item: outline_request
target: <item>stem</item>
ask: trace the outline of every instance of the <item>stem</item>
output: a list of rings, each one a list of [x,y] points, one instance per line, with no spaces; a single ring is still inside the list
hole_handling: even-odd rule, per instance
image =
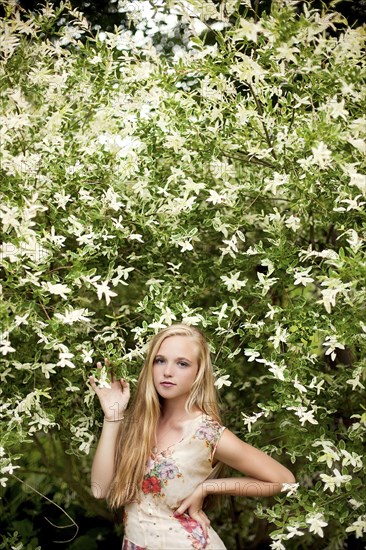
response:
[[[259,19],[258,11],[259,9],[259,0],[255,0],[254,5],[254,20],[256,23]]]
[[[247,161],[250,163],[259,165],[274,169],[277,167],[268,161],[259,158],[255,156],[250,156],[249,153],[235,154],[228,153],[224,151],[220,151],[222,155],[228,158],[232,158],[238,160]]]
[[[59,542],[63,543],[70,542],[75,539],[78,533],[79,529],[79,527],[69,514],[61,507],[42,493],[24,481],[22,480],[14,474],[10,474],[21,483],[22,483],[29,488],[58,508],[72,521],[71,525],[73,525],[76,527],[76,531],[74,536],[70,539],[65,541],[52,541],[55,542]],[[66,526],[62,526],[65,527],[70,527],[70,525]]]
[[[264,113],[262,106],[254,91],[253,87],[247,81],[246,83],[255,101],[257,108],[258,112],[262,117]],[[266,140],[268,144],[271,149],[271,153],[274,159],[277,160],[277,157],[275,152],[273,148],[273,144],[271,140],[266,126],[263,120],[262,121],[262,125],[266,136]]]

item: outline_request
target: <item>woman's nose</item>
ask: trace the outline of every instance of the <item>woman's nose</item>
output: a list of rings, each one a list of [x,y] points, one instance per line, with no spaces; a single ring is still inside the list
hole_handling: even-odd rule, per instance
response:
[[[165,364],[164,371],[164,375],[167,376],[171,376],[172,372],[172,367],[171,363],[167,361]]]

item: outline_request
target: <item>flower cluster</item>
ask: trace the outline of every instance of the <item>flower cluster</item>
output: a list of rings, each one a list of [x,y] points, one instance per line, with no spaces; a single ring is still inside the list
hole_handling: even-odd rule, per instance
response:
[[[35,446],[47,459],[44,474],[77,490],[81,505],[86,506],[86,461],[96,439],[101,412],[87,379],[96,362],[108,355],[117,375],[136,384],[149,337],[175,321],[197,326],[207,334],[212,352],[216,387],[221,392],[224,424],[244,429],[246,441],[290,462],[299,486],[280,493],[266,509],[249,502],[250,512],[273,525],[272,548],[316,547],[322,535],[330,548],[347,544],[347,537],[361,537],[364,531],[365,471],[363,461],[366,420],[364,408],[366,334],[364,308],[366,292],[364,260],[365,238],[363,214],[366,198],[364,89],[362,85],[364,27],[348,25],[331,7],[315,8],[310,3],[273,0],[271,12],[254,17],[253,2],[236,3],[195,2],[179,2],[169,17],[158,10],[159,44],[153,44],[154,29],[132,1],[129,14],[137,29],[93,32],[80,14],[64,3],[61,10],[49,4],[38,13],[21,14],[17,2],[8,3],[5,17],[0,21],[0,71],[2,144],[0,217],[2,222],[0,294],[3,320],[0,342],[1,372],[0,443],[3,454],[1,483],[11,490],[13,461],[28,466]],[[144,480],[143,490],[158,495],[177,473],[167,457]],[[258,522],[236,522],[226,514],[222,536],[254,540]],[[186,47],[176,38],[176,20],[184,21]],[[73,468],[59,467],[60,455],[73,462]],[[109,376],[101,369],[99,384],[108,388]],[[170,55],[160,55],[164,40],[171,42]],[[63,485],[59,503],[67,501]],[[207,23],[210,27],[210,45],[206,40]],[[50,40],[51,26],[58,27]]]

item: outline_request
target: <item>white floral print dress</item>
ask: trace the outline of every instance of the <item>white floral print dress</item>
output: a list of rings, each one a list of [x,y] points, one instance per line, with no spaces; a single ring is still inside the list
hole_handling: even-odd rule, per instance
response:
[[[152,454],[147,463],[143,482],[137,499],[124,506],[124,535],[122,550],[226,550],[225,545],[210,525],[206,539],[201,525],[186,512],[176,517],[173,514],[183,500],[192,494],[196,487],[209,476],[212,470],[212,461],[216,447],[225,427],[202,412],[199,416],[188,422],[182,440],[156,455]]]

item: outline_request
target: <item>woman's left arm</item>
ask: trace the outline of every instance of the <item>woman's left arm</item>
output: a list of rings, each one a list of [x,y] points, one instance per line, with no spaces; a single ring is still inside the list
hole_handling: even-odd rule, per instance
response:
[[[215,453],[215,459],[246,475],[248,477],[213,479],[206,480],[202,484],[202,489],[204,496],[211,494],[217,493],[240,496],[251,496],[260,497],[271,496],[280,492],[284,483],[295,483],[296,480],[291,471],[277,461],[258,449],[244,442],[229,430],[225,429],[217,445]]]
[[[210,523],[206,515],[202,510],[204,500],[208,494],[218,493],[236,496],[257,497],[271,496],[280,492],[284,484],[295,483],[295,478],[289,470],[267,454],[244,442],[227,429],[225,429],[217,445],[215,452],[215,459],[246,475],[246,477],[232,478],[207,479],[200,484],[191,495],[182,502],[175,513],[179,515],[187,510],[190,516],[200,522],[205,530]]]

